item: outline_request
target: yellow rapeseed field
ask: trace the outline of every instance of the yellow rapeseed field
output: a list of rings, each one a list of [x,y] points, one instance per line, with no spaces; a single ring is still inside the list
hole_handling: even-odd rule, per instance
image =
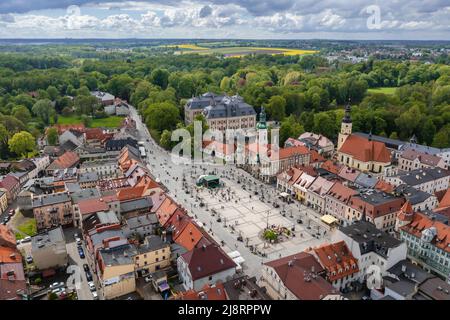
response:
[[[208,50],[209,48],[202,47],[192,44],[182,44],[178,45],[167,45],[167,47],[178,47],[180,49],[197,50]]]

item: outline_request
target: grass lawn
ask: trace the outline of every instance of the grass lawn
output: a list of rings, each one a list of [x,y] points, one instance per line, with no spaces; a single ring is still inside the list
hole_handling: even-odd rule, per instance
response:
[[[381,93],[389,95],[393,95],[394,94],[397,87],[382,87],[378,88],[372,88],[368,89],[368,92],[373,93]]]
[[[29,219],[25,222],[17,227],[17,228],[20,232],[21,233],[16,233],[16,239],[21,239],[27,236],[33,236],[37,234],[36,220],[33,218],[34,219]]]
[[[114,128],[119,127],[124,118],[119,116],[110,116],[110,117],[98,119],[93,119],[91,125],[91,127],[95,128],[96,127],[103,127]],[[59,116],[58,119],[58,124],[77,124],[82,123],[82,119],[77,116]]]

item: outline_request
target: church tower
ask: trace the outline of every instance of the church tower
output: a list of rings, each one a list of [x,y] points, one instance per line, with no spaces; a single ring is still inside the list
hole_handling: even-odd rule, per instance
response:
[[[261,112],[259,116],[259,121],[256,126],[258,134],[258,142],[260,146],[267,145],[268,143],[268,130],[266,120],[266,116],[264,107],[262,107]]]
[[[338,144],[337,148],[338,150],[341,148],[348,136],[352,134],[352,128],[351,111],[351,107],[349,102],[345,108],[345,114],[342,120],[341,125],[341,130],[338,136]]]

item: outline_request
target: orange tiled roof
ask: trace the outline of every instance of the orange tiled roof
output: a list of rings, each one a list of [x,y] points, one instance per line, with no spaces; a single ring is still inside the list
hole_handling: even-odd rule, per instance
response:
[[[358,260],[354,258],[351,252],[346,245],[344,241],[339,242],[330,244],[325,244],[313,249],[314,253],[316,254],[321,265],[326,269],[327,273],[327,277],[329,281],[333,281],[344,278],[355,273],[359,272],[358,264]]]
[[[341,166],[333,163],[331,160],[326,160],[321,166],[321,168],[325,170],[334,174],[338,175],[341,168]]]
[[[203,237],[203,235],[198,226],[191,221],[188,221],[180,233],[178,233],[174,239],[175,243],[176,243],[183,247],[188,251],[192,250]]]
[[[397,219],[401,220],[402,221],[412,221],[414,214],[413,208],[412,207],[409,201],[406,201],[405,203],[400,210],[397,215]]]
[[[437,232],[436,237],[430,242],[435,246],[447,252],[450,252],[450,226],[447,225],[439,221],[430,219],[429,217],[421,213],[417,212],[414,215],[413,220],[408,224],[400,228],[403,231],[420,238],[423,230],[435,227]]]
[[[347,154],[360,161],[365,162],[373,161],[377,162],[386,163],[390,163],[391,159],[390,153],[384,144],[380,142],[376,141],[370,141],[363,137],[356,135],[350,135],[338,151]]]
[[[84,124],[57,124],[55,126],[57,130],[59,135],[63,133],[68,130],[73,130],[81,132],[83,132],[87,129],[86,128]]]
[[[348,203],[351,197],[357,194],[358,194],[358,192],[350,188],[345,186],[342,184],[338,182],[336,182],[331,188],[327,194],[338,200],[344,203]]]
[[[221,282],[217,282],[216,284],[211,286],[207,284],[203,287],[201,291],[190,290],[180,294],[176,299],[183,300],[228,300],[223,284]]]
[[[375,189],[377,189],[381,191],[383,191],[387,193],[391,193],[393,192],[395,187],[391,184],[381,179],[374,185]]]
[[[178,206],[171,198],[167,197],[166,198],[162,203],[161,206],[157,209],[156,214],[161,225],[164,226],[169,219],[172,215],[178,208]]]
[[[145,186],[139,186],[137,187],[129,187],[121,189],[117,192],[117,199],[120,201],[130,200],[139,198],[143,196],[145,192]]]
[[[326,159],[322,156],[315,150],[310,150],[310,154],[311,154],[310,158],[310,162],[312,163],[321,162],[325,162]]]
[[[440,201],[438,207],[440,209],[450,207],[450,188],[448,188],[445,193],[441,200]]]
[[[71,151],[67,151],[62,155],[55,160],[54,160],[50,166],[53,169],[63,169],[70,168],[74,166],[78,163],[80,159],[77,153]]]
[[[22,261],[22,257],[20,253],[16,248],[12,248],[3,246],[0,246],[0,264],[7,263],[19,263]]]
[[[14,248],[16,248],[16,239],[13,231],[8,226],[0,224],[0,245],[2,246],[6,246]]]
[[[105,203],[104,199],[100,198],[95,198],[93,199],[89,199],[81,201],[78,204],[79,211],[81,215],[85,215],[89,214],[103,211],[107,211],[109,210],[109,206]]]

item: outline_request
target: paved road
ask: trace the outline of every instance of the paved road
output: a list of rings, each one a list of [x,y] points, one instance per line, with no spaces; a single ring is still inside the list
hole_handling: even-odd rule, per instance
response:
[[[163,183],[169,191],[168,194],[188,209],[194,201],[190,196],[184,192],[182,179],[183,175],[198,175],[204,172],[210,172],[216,170],[217,174],[226,176],[231,179],[238,179],[248,181],[249,186],[253,184],[256,188],[262,188],[262,193],[267,200],[271,202],[277,199],[278,192],[273,186],[267,185],[257,180],[246,172],[231,165],[223,166],[214,166],[205,164],[194,166],[190,165],[174,164],[171,159],[171,155],[165,150],[156,144],[151,137],[147,128],[143,123],[135,108],[131,107],[131,112],[130,116],[136,121],[137,131],[139,132],[141,140],[145,141],[144,145],[147,151],[147,165],[153,175]],[[261,263],[265,261],[274,259],[279,257],[274,255],[263,258],[254,254],[241,242],[237,241],[237,234],[233,235],[219,223],[213,223],[210,233],[219,243],[224,240],[226,251],[230,251],[239,250],[244,259],[246,260],[244,269],[247,274],[259,276],[261,271]],[[295,203],[282,205],[278,210],[285,210],[287,218],[291,220],[294,225],[299,217],[307,224],[311,225],[310,233],[314,234],[318,231],[322,234],[330,229],[320,221],[320,215],[309,208],[307,208],[296,201]],[[197,206],[191,214],[195,214],[200,221],[207,222],[211,220],[211,213]],[[205,226],[205,230],[209,230],[209,226]]]
[[[69,257],[69,266],[73,265],[78,267],[79,277],[75,277],[81,280],[79,288],[77,288],[77,294],[79,300],[93,300],[93,297],[90,291],[86,277],[83,267],[83,264],[87,263],[87,259],[81,259],[79,255],[76,243],[74,239],[74,233],[81,233],[76,229],[67,229],[64,231],[66,242],[66,246]],[[84,250],[84,251],[86,255],[86,250]]]

